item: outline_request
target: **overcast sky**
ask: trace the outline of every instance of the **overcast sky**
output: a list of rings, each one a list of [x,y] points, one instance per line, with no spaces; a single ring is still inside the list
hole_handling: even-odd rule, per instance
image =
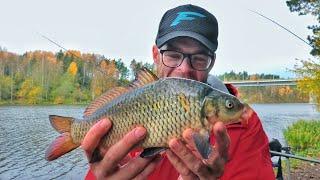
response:
[[[1,4],[0,13],[1,24],[0,29],[0,46],[5,48],[9,51],[21,54],[27,51],[36,50],[43,50],[57,52],[59,48],[40,36],[37,32],[44,34],[68,49],[72,49],[87,53],[97,53],[109,58],[122,58],[127,65],[133,59],[140,61],[152,63],[151,48],[154,43],[160,19],[165,11],[178,5],[189,3],[202,6],[217,17],[219,25],[219,44],[216,63],[211,73],[218,74],[233,70],[237,72],[246,70],[250,73],[273,73],[280,74],[285,77],[291,74],[286,69],[292,69],[297,62],[296,58],[304,59],[312,58],[309,54],[311,48],[284,30],[250,11],[248,9],[257,11],[277,21],[305,39],[312,33],[306,27],[317,22],[310,16],[299,16],[295,13],[291,13],[283,0],[249,0],[235,1],[229,0],[187,1],[159,0],[129,1],[119,0],[115,1],[99,0],[49,0],[0,0]]]

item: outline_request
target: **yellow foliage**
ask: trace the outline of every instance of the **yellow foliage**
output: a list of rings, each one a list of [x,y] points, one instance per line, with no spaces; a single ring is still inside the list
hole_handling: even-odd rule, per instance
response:
[[[108,60],[104,60],[102,61],[101,61],[98,68],[100,68],[94,74],[94,78],[92,82],[91,87],[93,91],[92,96],[93,98],[100,95],[111,88],[115,87],[117,84],[117,80],[119,76],[119,73],[116,67],[115,61],[113,59],[112,61]]]
[[[68,71],[71,75],[75,76],[78,70],[77,64],[75,62],[71,62],[73,63],[70,63],[68,70]]]
[[[54,101],[55,104],[63,104],[64,102],[64,101],[63,97],[59,96],[55,98]]]
[[[301,61],[302,63],[302,67],[295,66],[295,73],[301,77],[297,84],[298,89],[305,93],[309,93],[313,94],[316,98],[316,100],[320,107],[320,62],[308,61]]]
[[[293,91],[289,86],[284,86],[286,87],[282,87],[278,90],[280,91],[278,92],[280,96],[288,95],[294,92]]]
[[[29,92],[27,98],[27,103],[30,104],[36,104],[40,102],[42,94],[43,89],[39,86],[36,86],[32,88]]]
[[[79,51],[73,50],[69,50],[66,52],[66,56],[75,56],[81,58],[81,52]]]
[[[249,80],[258,80],[259,78],[257,74],[254,74],[249,76]]]
[[[57,63],[57,60],[54,53],[47,51],[43,51],[38,50],[34,51],[26,52],[25,56],[27,60],[29,60],[34,59],[39,61],[44,59],[45,60],[49,61],[50,63],[55,64]]]
[[[84,61],[91,62],[95,62],[96,58],[94,54],[85,53],[87,54],[82,54],[82,58]]]
[[[27,95],[33,85],[32,80],[33,79],[26,79],[22,84],[22,85],[19,91],[18,92],[18,97],[23,99],[26,98]]]
[[[57,60],[56,57],[47,57],[47,60],[53,64],[57,64]]]
[[[0,51],[0,59],[7,59],[8,57],[8,52],[4,51]]]
[[[119,74],[118,69],[117,70],[115,62],[113,59],[112,61],[108,60],[104,60],[102,61],[101,61],[100,65],[100,69],[103,71],[105,76],[110,77],[118,78]]]

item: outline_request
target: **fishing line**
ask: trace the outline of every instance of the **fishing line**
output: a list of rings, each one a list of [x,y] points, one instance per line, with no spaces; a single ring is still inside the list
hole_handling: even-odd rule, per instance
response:
[[[69,53],[78,58],[84,60],[82,58],[72,52],[67,50],[67,49],[62,46],[51,39],[44,35],[38,32],[37,32],[40,36],[46,39],[52,43],[66,51],[68,51],[68,53]]]
[[[61,48],[72,55],[84,61],[84,63],[86,63],[84,59],[71,51],[69,51],[61,45],[56,42],[53,40],[42,34],[38,32],[36,33],[50,42]],[[96,69],[100,72],[104,74],[108,74],[107,73],[100,69],[102,68],[99,67]]]
[[[297,38],[302,41],[306,44],[313,48],[313,46],[308,42],[293,32],[276,21],[256,11],[248,9],[250,11],[270,21],[280,27],[296,37]]]

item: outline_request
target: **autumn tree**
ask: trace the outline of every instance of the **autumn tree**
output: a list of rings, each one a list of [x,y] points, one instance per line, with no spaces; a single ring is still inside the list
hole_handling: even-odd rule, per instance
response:
[[[78,67],[76,63],[75,62],[71,62],[73,63],[70,63],[68,70],[68,73],[74,77],[77,73],[78,69]]]
[[[75,98],[75,95],[79,95],[79,85],[75,80],[78,68],[77,69],[77,65],[75,62],[71,62],[68,67],[66,72],[59,78],[59,82],[56,87],[52,90],[51,95],[51,97],[54,103],[57,104],[71,103],[75,103],[76,100],[74,100],[79,98]]]
[[[91,90],[92,94],[91,95],[92,99],[93,99],[110,89],[116,86],[117,86],[117,81],[119,77],[119,72],[116,67],[116,62],[113,60],[103,60],[101,61],[100,61],[99,65],[96,69],[93,76],[94,78],[92,79]]]
[[[136,76],[140,69],[144,67],[148,69],[154,73],[155,73],[155,71],[154,64],[140,62],[135,60],[134,58],[130,63],[130,67],[132,71],[134,77],[136,77]]]
[[[313,48],[311,52],[312,55],[316,56],[320,56],[320,8],[320,1],[318,0],[288,0],[290,1],[286,1],[287,5],[289,8],[291,12],[298,12],[299,15],[306,15],[308,14],[316,17],[316,21],[319,22],[315,25],[311,25],[307,27],[311,30],[312,30],[313,34],[314,35],[308,36],[308,40],[312,46]]]
[[[308,36],[308,40],[313,49],[311,50],[310,54],[314,56],[316,60],[301,60],[301,65],[295,65],[294,71],[301,80],[298,83],[298,88],[305,92],[309,92],[311,94],[316,97],[318,104],[320,104],[320,24],[320,0],[288,0],[286,2],[291,12],[297,12],[301,15],[306,15],[308,14],[316,17],[317,24],[308,26],[309,29],[312,30],[313,35]]]

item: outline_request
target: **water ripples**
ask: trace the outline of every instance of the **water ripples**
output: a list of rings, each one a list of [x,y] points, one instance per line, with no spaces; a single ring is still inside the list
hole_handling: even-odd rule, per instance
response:
[[[48,145],[59,135],[51,126],[47,116],[54,114],[64,116],[70,116],[81,119],[84,107],[80,106],[43,106],[25,107],[7,106],[5,107],[0,107],[0,179],[29,179],[83,179],[88,169],[88,164],[83,152],[79,148],[52,162],[47,162],[44,158],[45,151]],[[311,105],[305,104],[273,104],[267,105],[264,104],[260,105],[252,105],[257,112],[262,121],[265,130],[269,138],[277,138],[284,143],[282,130],[295,121],[299,119],[320,119],[320,113],[316,112]]]
[[[85,107],[77,106],[52,106],[42,107],[38,106],[30,107],[13,107],[0,107],[0,179],[79,179],[83,179],[88,169],[87,161],[84,155],[80,150],[76,150],[68,154],[62,158],[52,162],[47,162],[44,158],[45,151],[49,143],[55,139],[59,134],[52,128],[48,119],[49,114],[55,114],[80,118]]]

